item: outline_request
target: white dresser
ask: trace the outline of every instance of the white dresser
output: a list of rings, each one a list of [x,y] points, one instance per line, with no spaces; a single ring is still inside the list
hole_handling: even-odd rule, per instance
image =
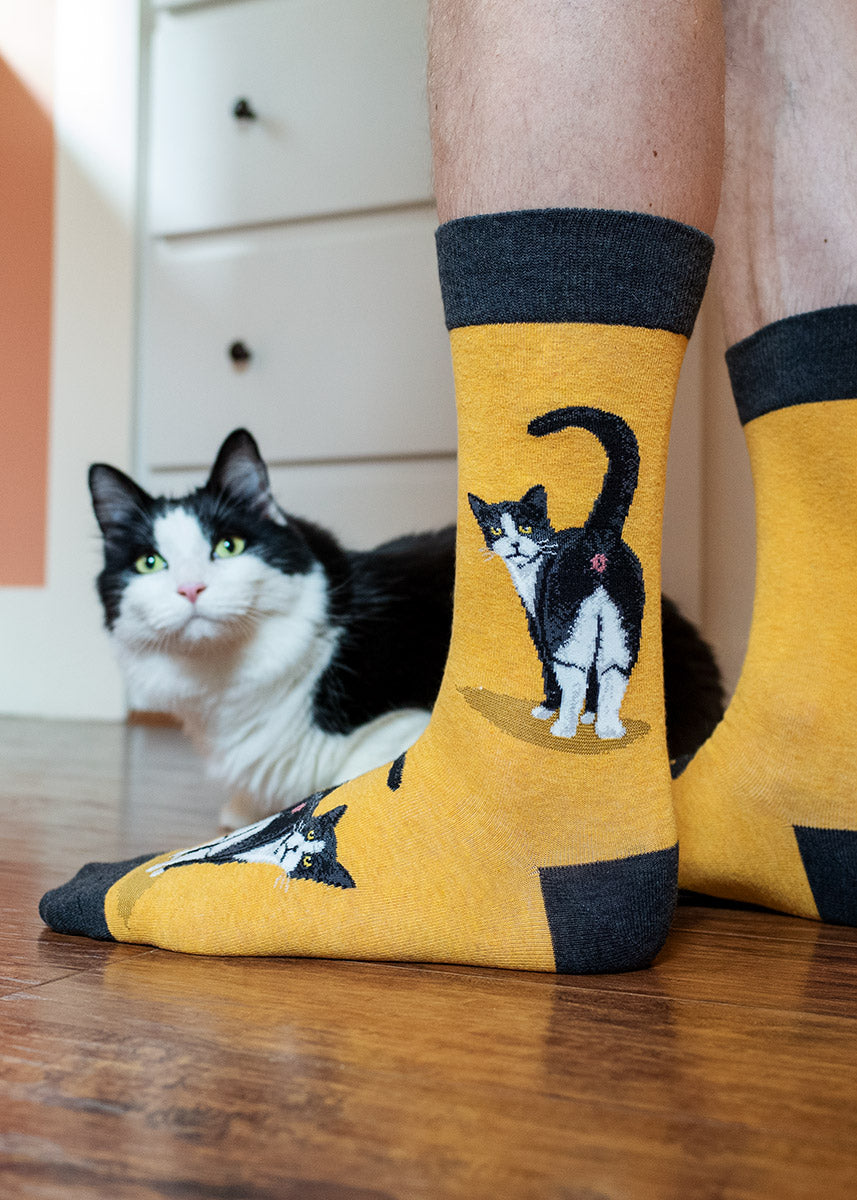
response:
[[[162,0],[148,8],[144,61],[143,207],[138,345],[138,472],[152,490],[177,492],[198,481],[224,436],[240,424],[251,429],[272,469],[275,491],[286,508],[332,527],[348,544],[364,546],[405,531],[435,527],[455,518],[455,422],[451,371],[436,271],[425,86],[425,0],[225,0],[211,4]]]

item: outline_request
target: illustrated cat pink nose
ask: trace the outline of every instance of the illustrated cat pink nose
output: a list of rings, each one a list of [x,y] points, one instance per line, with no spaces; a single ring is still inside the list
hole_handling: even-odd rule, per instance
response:
[[[177,588],[178,593],[186,597],[191,603],[195,603],[200,593],[205,590],[206,586],[204,583],[190,583],[181,585]]]

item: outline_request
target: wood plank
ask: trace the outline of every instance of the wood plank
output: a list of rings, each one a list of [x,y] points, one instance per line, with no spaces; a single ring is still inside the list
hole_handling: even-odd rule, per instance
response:
[[[70,1187],[66,1195],[180,1195],[228,1186],[237,1196],[252,1178],[254,1195],[391,1196],[805,1196],[815,1187],[839,1195],[852,1166],[857,1117],[851,1104],[857,1056],[852,1024],[824,1018],[737,1012],[729,1007],[597,992],[586,995],[547,976],[429,972],[416,968],[289,960],[216,960],[154,952],[133,961],[110,963],[0,1003],[0,1129],[19,1138],[10,1164],[23,1187],[52,1181],[42,1146],[51,1145]]]
[[[0,994],[8,994],[56,980],[74,971],[93,969],[109,958],[133,957],[141,952],[139,947],[113,945],[81,938],[41,937],[44,928],[38,915],[38,902],[43,892],[67,880],[85,861],[121,859],[166,846],[190,843],[214,830],[222,796],[202,778],[202,768],[181,734],[172,729],[127,729],[120,724],[2,719],[0,723],[0,761],[3,765],[0,799],[4,834],[0,843],[0,906],[5,917],[0,932]]]

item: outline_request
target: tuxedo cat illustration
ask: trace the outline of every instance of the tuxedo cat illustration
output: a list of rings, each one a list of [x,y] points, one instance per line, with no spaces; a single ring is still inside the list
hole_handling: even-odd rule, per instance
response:
[[[572,406],[552,411],[530,422],[529,433],[539,437],[571,428],[582,428],[596,435],[609,458],[602,488],[583,526],[555,531],[548,516],[546,488],[537,484],[519,500],[489,503],[470,493],[470,505],[490,550],[504,561],[527,615],[529,631],[542,664],[545,700],[533,709],[533,716],[546,720],[558,714],[550,730],[556,737],[574,738],[579,722],[593,724],[598,738],[619,739],[627,732],[620,718],[620,709],[639,650],[645,591],[641,563],[621,535],[638,482],[639,454],[637,439],[626,422],[614,414],[587,406]]]
[[[274,864],[290,879],[307,879],[341,888],[355,887],[353,878],[337,859],[335,827],[346,809],[344,804],[320,816],[315,815],[319,803],[335,789],[331,788],[317,793],[301,804],[206,844],[176,853],[167,860],[147,868],[149,875],[155,877],[170,869],[194,863],[223,864],[233,862],[253,862]]]

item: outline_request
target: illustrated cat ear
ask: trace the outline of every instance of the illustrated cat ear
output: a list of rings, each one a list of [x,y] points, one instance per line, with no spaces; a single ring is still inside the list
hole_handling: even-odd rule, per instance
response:
[[[547,513],[547,496],[546,489],[541,485],[535,485],[523,496],[520,503],[531,508],[539,509],[545,516]]]
[[[322,877],[325,884],[345,889],[356,887],[355,883],[350,873],[338,862],[328,864],[324,864]]]
[[[95,515],[102,532],[106,535],[117,526],[127,526],[130,521],[150,511],[153,500],[149,494],[121,471],[107,464],[97,463],[90,466],[88,480]]]
[[[331,827],[335,826],[345,811],[346,811],[347,805],[341,805],[336,808],[323,815],[323,819],[328,822],[329,822]]]
[[[230,434],[221,446],[205,487],[209,492],[224,493],[255,510],[268,519],[280,525],[286,525],[286,517],[274,498],[270,486],[268,471],[253,437],[247,430],[237,429]]]
[[[478,497],[471,493],[468,493],[468,499],[475,518],[480,525],[482,524],[485,512],[490,506]]]

